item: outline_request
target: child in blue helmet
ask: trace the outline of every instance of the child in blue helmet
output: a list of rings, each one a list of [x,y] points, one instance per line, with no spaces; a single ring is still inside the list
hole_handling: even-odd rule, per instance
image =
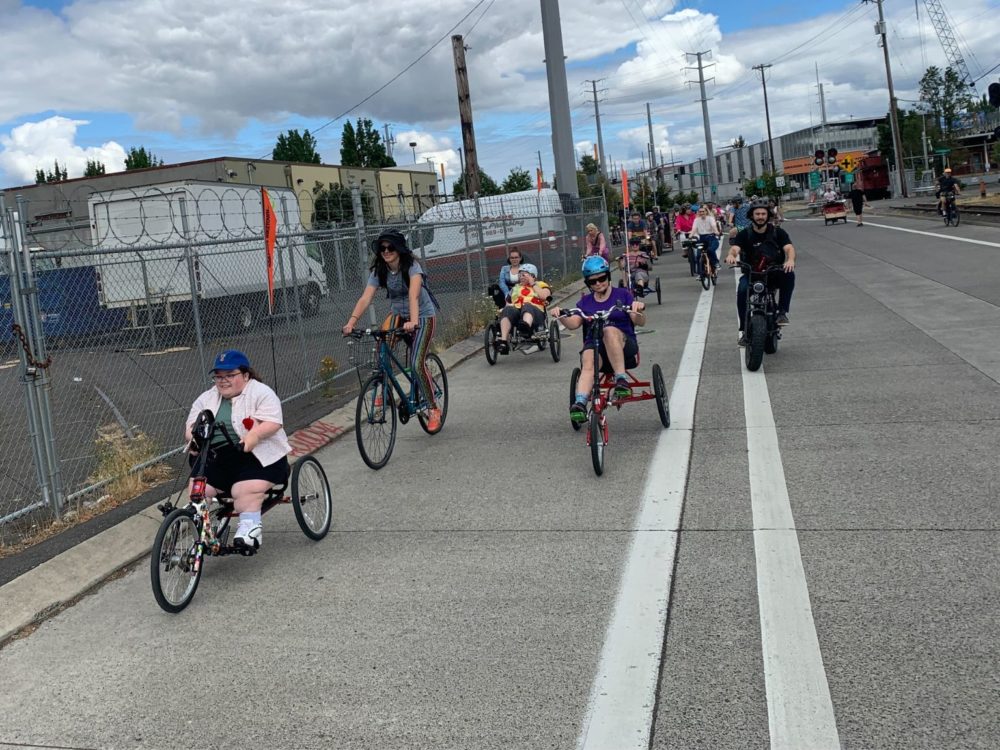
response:
[[[615,396],[623,399],[632,393],[625,371],[638,365],[638,349],[634,325],[645,323],[644,303],[634,299],[630,289],[612,286],[610,266],[606,260],[598,256],[591,256],[584,261],[582,270],[585,283],[591,291],[580,300],[577,306],[585,315],[610,310],[619,303],[628,309],[614,311],[606,322],[602,342],[590,341],[588,325],[581,315],[571,315],[562,319],[567,329],[574,329],[584,326],[584,346],[581,352],[581,370],[574,401],[569,408],[572,421],[581,423],[587,420],[587,400],[596,376],[592,357],[582,355],[589,350],[598,349],[600,370],[615,374]],[[559,308],[553,308],[553,314],[559,316]]]
[[[516,324],[523,334],[529,336],[537,329],[541,328],[545,320],[545,309],[551,297],[551,290],[546,282],[537,280],[538,270],[532,263],[524,263],[519,266],[518,283],[510,290],[509,303],[502,309],[500,323],[500,338],[497,343],[497,351],[501,354],[509,354],[509,338],[512,327]]]

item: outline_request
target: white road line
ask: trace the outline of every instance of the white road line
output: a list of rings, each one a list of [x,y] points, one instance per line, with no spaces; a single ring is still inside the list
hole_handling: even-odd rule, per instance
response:
[[[979,240],[952,235],[887,225],[868,222],[865,222],[864,226],[869,226],[916,234],[924,235],[936,238],[1000,248],[1000,243]]]
[[[764,370],[753,373],[745,369],[741,349],[740,362],[743,381],[758,596],[766,694],[772,750],[837,750],[841,747],[830,694],[813,618],[797,535],[791,510]]]
[[[701,293],[670,397],[671,426],[660,434],[653,456],[624,574],[605,641],[577,745],[580,750],[647,750],[649,745],[678,534],[690,456],[694,413],[713,295],[712,291]]]

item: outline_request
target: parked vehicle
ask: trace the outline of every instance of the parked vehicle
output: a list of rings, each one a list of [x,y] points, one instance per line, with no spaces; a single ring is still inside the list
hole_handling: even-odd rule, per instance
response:
[[[193,297],[205,308],[204,320],[231,321],[239,330],[247,330],[268,313],[268,283],[263,231],[261,188],[185,180],[137,189],[123,189],[94,193],[88,204],[94,243],[100,305],[107,309],[126,309],[133,325],[146,326],[151,313],[157,324],[169,324],[190,319]],[[303,315],[316,314],[328,287],[320,261],[307,252],[304,239],[298,235],[298,204],[292,190],[267,188],[278,221],[274,271],[275,313],[293,312],[296,299]],[[212,316],[212,309],[225,310],[225,315]]]
[[[869,151],[861,160],[859,165],[854,168],[854,180],[869,200],[885,199],[889,197],[889,171],[887,163],[877,151]]]

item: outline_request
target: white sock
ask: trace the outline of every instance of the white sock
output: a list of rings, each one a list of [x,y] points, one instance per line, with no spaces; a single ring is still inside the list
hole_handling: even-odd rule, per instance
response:
[[[242,526],[244,524],[249,525],[256,525],[261,523],[261,512],[244,512],[239,514],[239,521]]]

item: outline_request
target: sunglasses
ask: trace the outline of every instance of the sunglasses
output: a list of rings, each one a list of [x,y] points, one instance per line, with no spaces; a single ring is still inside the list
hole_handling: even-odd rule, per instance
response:
[[[594,286],[599,283],[610,283],[610,274],[607,273],[600,276],[585,279],[586,286],[590,287]]]
[[[391,245],[382,244],[379,249],[381,253],[390,252],[396,252],[396,248]]]

